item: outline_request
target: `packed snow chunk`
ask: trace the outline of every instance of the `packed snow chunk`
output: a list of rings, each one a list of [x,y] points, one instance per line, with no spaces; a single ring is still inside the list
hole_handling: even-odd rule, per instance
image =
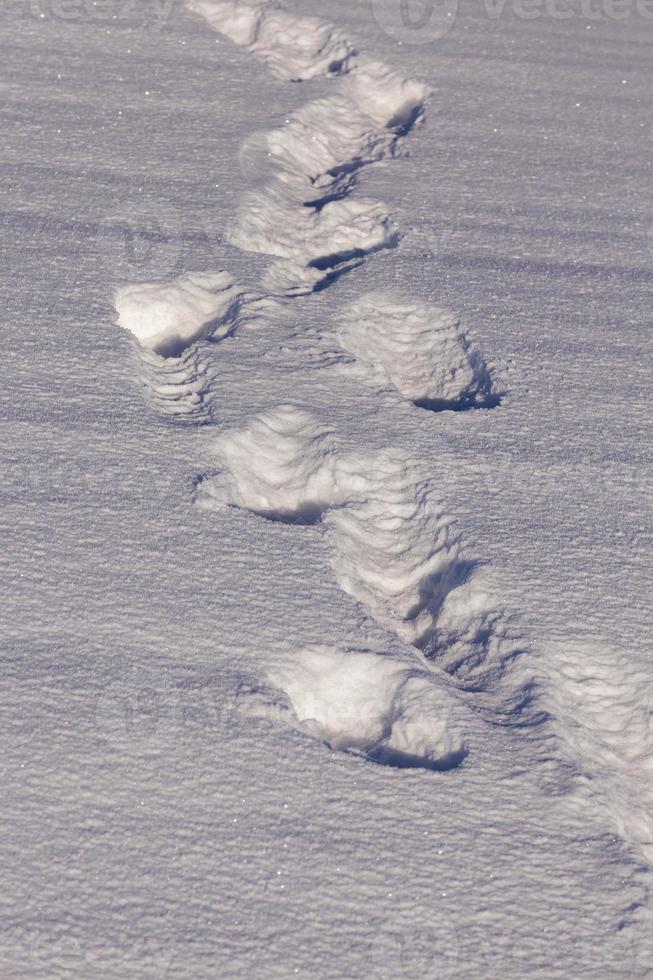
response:
[[[284,298],[307,295],[323,288],[333,280],[351,271],[361,265],[363,256],[346,261],[339,262],[337,266],[331,268],[319,269],[312,265],[307,266],[300,261],[292,259],[280,259],[274,262],[266,269],[262,279],[262,284],[272,295]]]
[[[221,339],[233,330],[243,293],[228,273],[221,271],[213,273],[190,273],[170,282],[155,282],[129,285],[118,289],[115,298],[115,307],[118,314],[118,324],[131,332],[142,345],[165,357],[175,357],[196,340],[210,336]]]
[[[263,191],[246,195],[241,203],[236,226],[229,237],[232,244],[244,250],[278,256],[284,262],[275,265],[264,275],[263,284],[267,290],[284,295],[309,292],[376,251],[396,246],[398,235],[393,221],[383,203],[363,199],[334,201],[326,205],[320,211],[299,206],[286,198],[283,189],[270,186]]]
[[[334,483],[333,476],[334,451],[330,431],[310,414],[290,405],[282,405],[251,419],[245,427],[225,432],[215,440],[209,451],[209,459],[217,465],[218,473],[201,480],[198,491],[198,504],[203,507],[234,506],[246,509],[271,519],[300,524],[315,523],[325,509],[341,499],[342,493]]]
[[[306,266],[325,269],[352,258],[365,255],[384,247],[390,247],[397,242],[397,232],[385,206],[379,202],[366,199],[333,201],[318,211],[298,206],[286,198],[282,188],[270,186],[262,192],[246,194],[240,206],[237,224],[230,236],[231,243],[244,250],[287,258]]]
[[[278,165],[281,179],[292,189],[299,203],[319,202],[328,195],[344,194],[351,188],[358,169],[392,154],[399,138],[398,134],[383,127],[343,95],[334,96],[308,103],[290,116],[284,125],[258,137],[259,152],[265,147],[268,162]]]
[[[348,71],[355,52],[354,47],[344,33],[325,20],[315,17],[301,16],[279,9],[270,12],[262,21],[259,36],[251,50],[260,55],[274,73],[283,79],[299,81],[325,75],[339,75]]]
[[[355,71],[345,80],[343,90],[356,107],[374,120],[378,126],[407,133],[423,116],[426,101],[430,93],[428,86],[414,79],[407,79],[394,69],[380,62],[371,61],[360,64]]]
[[[277,2],[250,2],[246,0],[187,0],[188,8],[203,16],[215,30],[227,36],[238,45],[246,47],[266,64],[275,75],[286,80],[299,81],[323,75],[338,75],[347,71],[356,51],[344,33],[328,22],[319,18],[299,15],[286,11]]]
[[[364,605],[375,619],[410,643],[421,647],[434,632],[440,611],[449,592],[460,584],[469,567],[459,559],[459,538],[453,527],[453,522],[440,505],[432,482],[424,478],[409,454],[402,450],[389,449],[370,455],[346,455],[338,458],[337,477],[339,485],[347,487],[347,506],[333,510],[325,516],[332,548],[332,564],[341,587]]]
[[[269,670],[268,681],[285,693],[289,701],[297,727],[337,750],[359,753],[384,764],[400,767],[421,767],[441,770],[453,768],[463,760],[467,752],[461,724],[462,710],[442,680],[422,668],[391,655],[371,651],[345,650],[325,646],[307,649],[282,659]]]
[[[497,405],[498,399],[493,389],[490,372],[479,352],[472,347],[461,328],[458,317],[454,314],[422,303],[401,303],[388,293],[370,293],[350,305],[343,314],[337,335],[341,347],[355,357],[366,379],[382,387],[391,387],[419,406],[436,410]]]
[[[536,659],[530,655],[529,644],[516,628],[514,618],[505,608],[481,573],[472,575],[462,584],[452,589],[445,598],[432,630],[424,635],[418,644],[423,653],[439,665],[460,689],[473,692],[477,706],[482,707],[487,717],[506,727],[535,730],[540,737],[534,745],[534,761],[545,761],[549,769],[560,761],[563,770],[568,763],[561,752],[551,729],[545,725],[549,714],[545,697],[545,684]]]

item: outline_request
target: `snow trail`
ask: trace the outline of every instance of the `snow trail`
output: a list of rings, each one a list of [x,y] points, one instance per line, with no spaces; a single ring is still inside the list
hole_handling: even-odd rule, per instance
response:
[[[324,525],[338,582],[377,622],[409,645],[404,658],[378,651],[329,648],[294,650],[270,665],[268,681],[286,698],[285,705],[274,696],[262,709],[333,745],[387,764],[450,768],[466,758],[465,711],[480,709],[491,723],[537,731],[536,758],[568,762],[584,789],[590,784],[621,833],[653,861],[651,701],[644,677],[615,665],[615,656],[565,646],[551,671],[551,659],[534,664],[500,604],[477,585],[474,562],[463,559],[453,526],[415,460],[398,448],[371,454],[339,453],[328,426],[291,406],[279,406],[220,436],[212,449],[219,471],[199,481],[197,501],[203,507],[235,506],[277,521]],[[225,272],[189,274],[171,282],[124,287],[115,298],[120,322],[137,338],[153,403],[164,414],[196,421],[211,420],[212,379],[204,364],[201,344],[226,338],[246,319],[265,313],[266,305],[311,293],[361,265],[371,253],[397,245],[400,233],[384,203],[352,197],[361,168],[401,153],[403,139],[422,121],[429,92],[424,83],[403,77],[388,66],[359,57],[348,37],[324,20],[290,14],[274,1],[190,0],[186,5],[289,81],[341,75],[335,94],[303,105],[282,126],[246,141],[240,156],[264,163],[264,181],[243,196],[229,240],[239,248],[275,257],[263,275],[261,296],[246,296]],[[458,410],[499,404],[489,368],[465,337],[454,314],[372,293],[351,304],[333,334],[364,382],[393,390],[419,408]]]
[[[240,153],[245,162],[252,154],[257,164],[257,184],[261,162],[269,175],[263,186],[244,194],[229,241],[241,249],[280,257],[266,270],[262,286],[274,293],[293,297],[309,293],[356,267],[367,256],[379,250],[396,246],[400,236],[387,210],[381,202],[350,198],[360,168],[397,153],[402,139],[423,119],[428,90],[423,83],[406,78],[380,62],[358,61],[341,84],[338,94],[309,103],[290,116],[283,126],[249,139]]]
[[[504,613],[470,579],[475,563],[465,560],[453,522],[439,503],[434,480],[425,478],[411,456],[398,448],[367,454],[339,453],[333,433],[314,416],[287,404],[252,418],[245,426],[221,433],[207,452],[214,470],[196,483],[196,503],[205,509],[235,506],[271,520],[294,524],[323,524],[330,547],[332,567],[341,588],[359,602],[373,619],[415,651],[415,664],[432,671],[442,684],[443,673],[494,721],[512,725],[540,725],[541,719],[536,679],[520,661],[520,643],[507,627]],[[350,697],[339,685],[339,697]]]

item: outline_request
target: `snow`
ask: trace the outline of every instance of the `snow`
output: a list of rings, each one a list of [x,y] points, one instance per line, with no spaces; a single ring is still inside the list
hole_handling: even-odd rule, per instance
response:
[[[118,315],[117,323],[131,332],[141,344],[164,356],[177,356],[192,343],[204,337],[214,336],[221,339],[229,333],[239,307],[240,293],[228,273],[222,271],[212,274],[190,273],[170,283],[152,283],[132,284],[117,290],[115,304]]]
[[[247,47],[254,55],[262,59],[276,75],[284,79],[300,81],[324,74],[337,74],[346,70],[354,51],[353,47],[344,34],[328,22],[319,18],[298,16],[284,9],[273,0],[188,0],[188,8],[202,15],[214,29],[225,35],[237,44]]]
[[[479,352],[471,347],[455,314],[422,304],[402,304],[390,294],[366,294],[344,310],[338,339],[343,349],[352,354],[372,383],[382,387],[393,387],[403,396],[419,406],[435,409],[467,408],[471,405],[492,406],[498,397],[493,393],[490,373]]]
[[[455,718],[455,702],[434,682],[430,672],[402,662],[395,657],[370,651],[330,649],[326,646],[299,651],[271,667],[267,676],[269,683],[287,695],[297,727],[338,750],[358,752],[379,763],[394,766],[445,770],[460,764],[466,753],[461,717]],[[278,720],[283,716],[277,703],[273,712],[269,702],[264,701],[257,713]],[[458,714],[464,716],[464,709],[460,705]]]
[[[236,45],[179,8],[161,31],[151,10],[114,19],[4,14],[2,288],[5,337],[3,449],[3,896],[0,974],[10,977],[411,977],[648,977],[653,969],[650,914],[651,784],[650,515],[650,22],[633,12],[624,21],[518,17],[462,9],[441,41],[411,44],[397,35],[393,4],[288,2],[283,59],[271,43]],[[304,284],[312,254],[302,247],[290,296],[265,296],[270,253],[240,251],[227,238],[257,175],[236,163],[252,134],[278,132],[309,105],[348,98],[370,58],[404,79],[420,79],[432,92],[421,127],[412,126],[339,188],[348,204],[374,199],[390,215],[399,240],[356,260],[348,275]],[[490,370],[501,403],[478,410],[425,411],[389,377],[385,330],[353,362],[338,338],[348,312],[369,295],[384,295],[437,329],[433,310],[449,310]],[[169,289],[180,277],[221,269],[245,292],[227,336],[206,337],[166,358],[115,326],[112,297],[129,283]],[[415,611],[431,621],[415,633],[410,615],[425,561],[447,561],[451,541],[455,585]],[[361,53],[338,68],[317,50],[341,32]],[[284,437],[263,438],[261,419],[279,418],[280,405]],[[301,17],[328,17],[334,27],[306,31]],[[299,86],[277,76],[282,67],[312,77]],[[166,307],[177,332],[180,306]]]
[[[308,103],[286,119],[283,128],[253,135],[240,153],[259,186],[243,196],[229,241],[240,249],[279,256],[284,260],[269,267],[261,282],[272,294],[295,296],[307,294],[360,264],[359,259],[383,248],[391,248],[398,243],[398,233],[384,204],[373,200],[349,199],[361,168],[396,152],[401,138],[421,120],[428,91],[423,83],[404,78],[383,64],[364,62],[355,64],[337,96]]]

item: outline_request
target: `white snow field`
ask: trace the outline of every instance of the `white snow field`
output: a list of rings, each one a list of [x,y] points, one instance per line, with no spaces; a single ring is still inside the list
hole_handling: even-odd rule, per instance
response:
[[[2,405],[2,861],[0,978],[499,978],[644,978],[653,977],[653,658],[651,648],[651,302],[653,235],[650,190],[653,11],[644,3],[400,2],[396,0],[203,0],[93,4],[11,0],[0,13],[2,312],[6,339]]]

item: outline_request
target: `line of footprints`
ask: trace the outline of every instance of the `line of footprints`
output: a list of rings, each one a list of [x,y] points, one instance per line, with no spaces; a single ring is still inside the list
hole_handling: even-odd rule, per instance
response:
[[[468,756],[472,714],[484,713],[498,724],[539,724],[534,687],[507,616],[474,583],[474,563],[465,559],[456,529],[438,501],[436,488],[414,459],[401,448],[360,454],[341,451],[336,434],[313,414],[284,403],[249,419],[244,425],[221,433],[210,446],[212,470],[196,482],[195,501],[202,508],[238,507],[269,521],[321,525],[338,585],[396,640],[390,650],[325,646],[273,652],[260,685],[242,694],[244,710],[289,724],[339,750],[356,753],[388,766],[451,769]],[[355,196],[360,168],[402,152],[406,136],[423,121],[429,89],[382,64],[365,59],[339,30],[321,19],[295,15],[269,2],[188,0],[188,7],[283,78],[293,82],[320,76],[337,76],[335,94],[303,105],[278,128],[251,137],[242,149],[242,163],[257,175],[258,186],[244,195],[228,239],[240,249],[272,257],[257,291],[240,287],[227,272],[189,273],[171,281],[130,284],[116,292],[117,322],[136,338],[142,376],[152,404],[159,413],[196,424],[212,421],[212,346],[237,331],[272,320],[289,305],[360,267],[371,253],[396,246],[400,235],[384,203]],[[417,302],[406,305],[387,292],[365,294],[343,310],[327,336],[362,384],[389,391],[420,409],[435,411],[494,407],[499,401],[488,366],[451,313]]]

